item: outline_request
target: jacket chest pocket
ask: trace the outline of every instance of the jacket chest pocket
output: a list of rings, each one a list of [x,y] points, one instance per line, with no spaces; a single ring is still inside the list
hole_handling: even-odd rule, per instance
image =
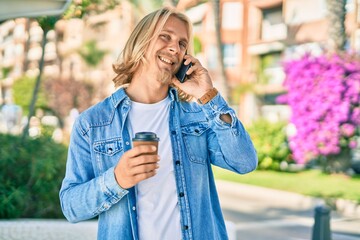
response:
[[[205,164],[208,156],[207,145],[206,131],[209,127],[207,123],[193,123],[195,124],[191,124],[181,127],[181,129],[184,141],[185,147],[189,157],[192,162],[201,164]]]
[[[123,150],[122,139],[120,138],[115,138],[106,140],[100,141],[98,141],[94,143],[94,151],[96,156],[97,166],[101,172],[105,171],[116,164],[117,164],[118,161],[121,155],[119,154],[124,151]]]

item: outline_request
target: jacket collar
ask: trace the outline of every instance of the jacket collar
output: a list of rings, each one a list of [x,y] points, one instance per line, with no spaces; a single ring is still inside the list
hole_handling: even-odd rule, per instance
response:
[[[125,88],[128,86],[122,86],[114,92],[110,97],[114,107],[115,108],[125,99],[129,99],[129,98],[126,93],[125,90]]]
[[[179,102],[179,98],[177,89],[173,87],[170,87],[169,90],[169,95],[172,101],[174,101]]]
[[[130,100],[125,91],[127,85],[123,85],[125,86],[122,86],[113,93],[110,97],[114,107],[116,108],[122,101],[126,99]],[[179,100],[177,89],[173,87],[170,87],[168,93],[171,99],[171,101],[175,101],[178,102]]]

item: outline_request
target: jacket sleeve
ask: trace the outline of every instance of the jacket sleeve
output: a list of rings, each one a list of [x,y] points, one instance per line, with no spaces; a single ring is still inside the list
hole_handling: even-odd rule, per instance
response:
[[[251,140],[242,123],[238,119],[234,110],[230,107],[219,93],[211,100],[202,106],[204,112],[209,121],[211,129],[208,136],[208,140],[211,162],[212,164],[238,173],[243,174],[250,172],[256,169],[258,162],[256,151]],[[221,114],[229,114],[233,121],[229,124],[220,119]]]
[[[78,222],[84,220],[90,219],[109,209],[113,205],[122,199],[128,192],[127,190],[121,188],[116,181],[114,174],[114,167],[110,168],[99,176],[95,176],[93,165],[96,164],[91,155],[91,147],[88,138],[87,131],[85,131],[80,124],[79,116],[74,126],[71,135],[68,153],[65,176],[59,193],[61,206],[64,216],[71,222]]]

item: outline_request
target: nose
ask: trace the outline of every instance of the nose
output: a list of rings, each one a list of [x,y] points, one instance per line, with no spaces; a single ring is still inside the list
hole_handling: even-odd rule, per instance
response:
[[[173,43],[169,45],[168,49],[170,53],[174,54],[178,54],[180,52],[180,48],[178,44],[174,43]]]

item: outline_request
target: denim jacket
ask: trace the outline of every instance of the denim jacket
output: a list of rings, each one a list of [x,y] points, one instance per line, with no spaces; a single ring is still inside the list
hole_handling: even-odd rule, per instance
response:
[[[169,93],[171,100],[169,127],[173,151],[174,169],[182,229],[182,239],[187,240],[212,239],[221,240],[228,239],[214,180],[211,164],[242,174],[252,171],[257,167],[257,155],[249,136],[233,111],[219,94],[205,105],[180,101],[176,89],[170,88]],[[77,119],[72,129],[65,176],[60,191],[60,198],[62,210],[66,218],[73,223],[93,218],[98,216],[98,239],[105,240],[123,240],[138,239],[135,188],[122,189],[115,180],[114,168],[125,151],[129,150],[132,144],[127,125],[127,116],[131,107],[131,102],[124,89],[120,88],[108,98],[85,111]],[[220,119],[220,114],[230,113],[232,120],[231,124],[226,123]]]

